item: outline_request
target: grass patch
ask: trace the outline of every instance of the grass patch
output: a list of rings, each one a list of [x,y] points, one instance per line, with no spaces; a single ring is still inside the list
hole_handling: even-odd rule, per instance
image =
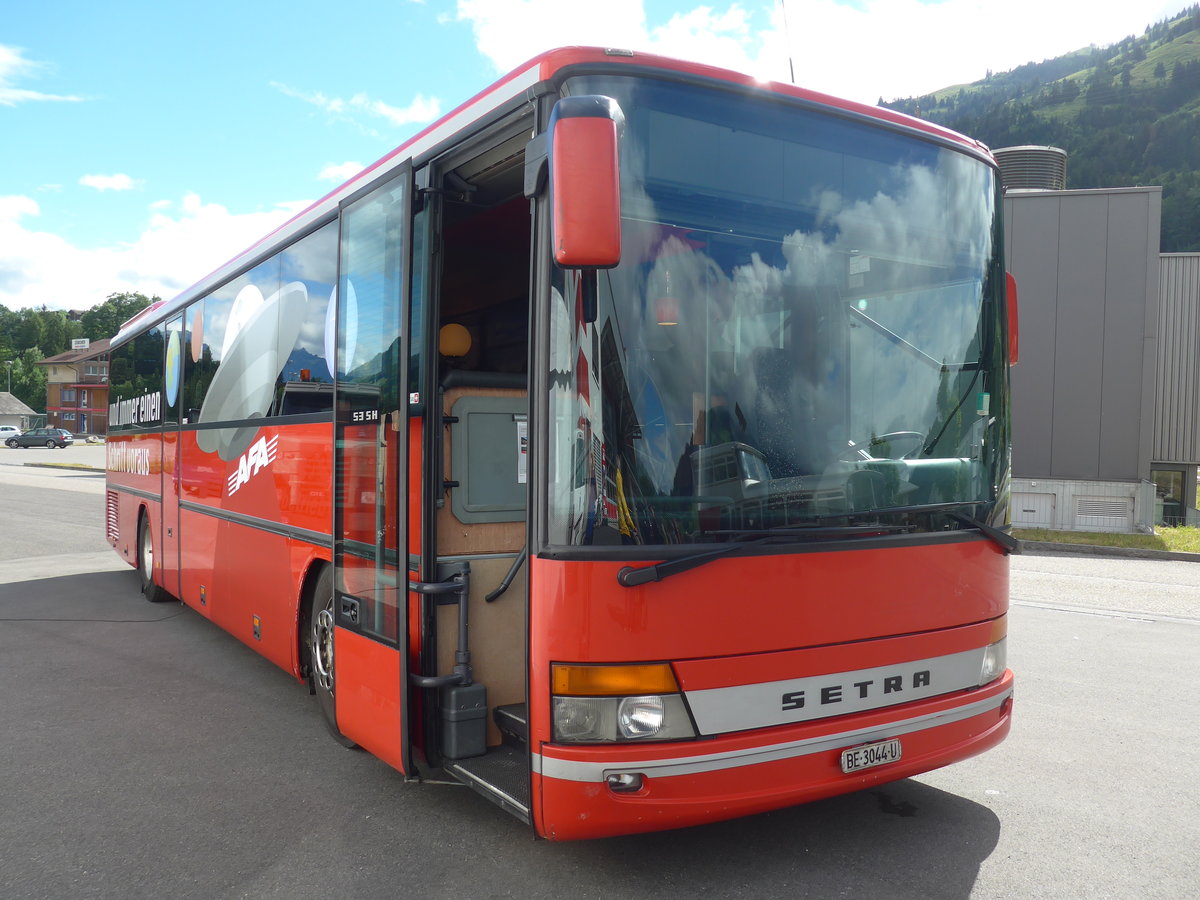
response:
[[[1056,531],[1041,529],[1015,529],[1013,533],[1019,540],[1159,550],[1200,553],[1200,527],[1158,527],[1153,535],[1145,534],[1129,534]]]

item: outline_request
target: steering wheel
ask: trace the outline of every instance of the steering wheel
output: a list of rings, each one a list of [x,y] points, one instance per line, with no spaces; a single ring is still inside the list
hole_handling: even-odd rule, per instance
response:
[[[860,462],[881,459],[910,459],[924,446],[926,436],[922,433],[911,431],[897,431],[876,436],[859,442],[848,441],[848,448],[839,455],[839,460],[846,462]],[[898,441],[912,444],[898,454],[890,445]],[[875,455],[875,450],[887,445],[889,454],[885,456]]]

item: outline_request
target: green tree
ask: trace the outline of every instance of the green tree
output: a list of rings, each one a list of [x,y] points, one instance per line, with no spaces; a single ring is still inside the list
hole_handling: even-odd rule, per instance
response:
[[[97,341],[113,337],[124,322],[160,298],[156,296],[151,298],[137,292],[111,293],[104,302],[88,310],[81,316],[80,323],[83,336],[93,341]]]
[[[37,348],[29,348],[16,355],[12,369],[12,392],[14,396],[36,411],[44,411],[46,404],[46,393],[47,373],[45,367],[36,364],[44,357]],[[7,383],[7,372],[5,378]]]
[[[78,330],[77,324],[71,321],[65,312],[58,310],[43,309],[38,311],[42,322],[42,342],[40,346],[46,356],[55,355],[69,350],[71,339]]]
[[[12,337],[17,320],[16,314],[0,304],[0,361],[13,358],[15,354],[15,346]]]
[[[45,338],[45,326],[42,318],[37,310],[25,308],[17,312],[12,334],[13,350],[18,354],[28,350],[35,350],[40,351]]]

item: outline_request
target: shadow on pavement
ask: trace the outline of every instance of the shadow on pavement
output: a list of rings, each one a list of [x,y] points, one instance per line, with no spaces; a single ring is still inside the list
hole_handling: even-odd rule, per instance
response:
[[[459,785],[415,784],[365,753],[346,751],[327,737],[305,687],[187,607],[143,601],[132,568],[0,585],[0,780],[0,843],[8,860],[0,870],[0,895],[384,896],[403,886],[424,897],[759,897],[966,898],[1000,836],[1000,822],[990,808],[910,779],[788,810],[691,829],[572,844],[534,842],[527,828]]]

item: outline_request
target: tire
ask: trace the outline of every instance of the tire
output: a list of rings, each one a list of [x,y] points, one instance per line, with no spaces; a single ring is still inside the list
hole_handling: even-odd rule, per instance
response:
[[[304,641],[310,690],[315,696],[325,725],[331,736],[345,748],[356,748],[357,744],[339,731],[336,721],[336,670],[333,646],[333,611],[334,599],[333,566],[323,565],[314,585],[309,600],[307,627]]]
[[[47,440],[46,445],[47,449],[53,449],[57,447],[57,443],[52,440]]]
[[[12,449],[18,449],[19,445],[18,441],[14,438],[10,438],[6,443],[7,446]]]
[[[173,598],[162,588],[154,583],[152,574],[154,553],[152,536],[150,528],[148,515],[142,515],[139,519],[136,550],[137,558],[137,565],[141,586],[141,591],[147,601],[157,603],[164,602]]]

